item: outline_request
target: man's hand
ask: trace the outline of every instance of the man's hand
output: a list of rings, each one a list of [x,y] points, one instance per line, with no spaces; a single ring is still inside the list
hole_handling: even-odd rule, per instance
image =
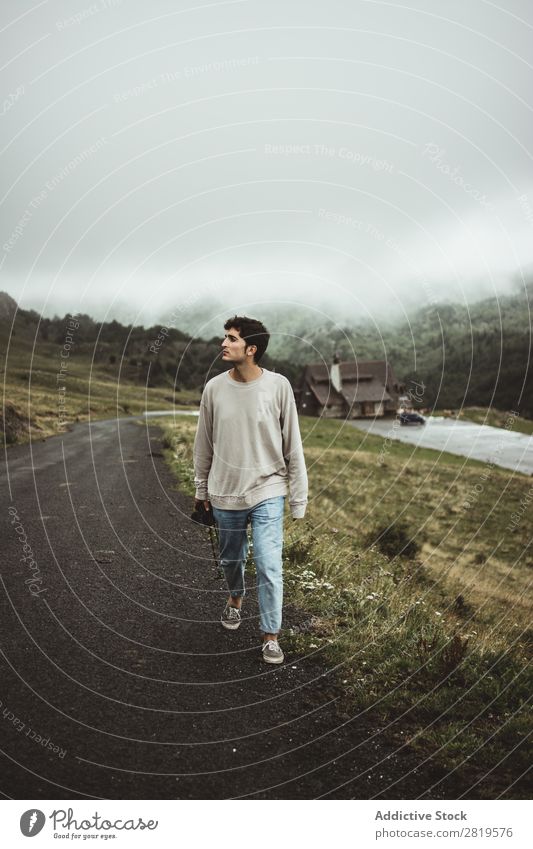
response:
[[[194,511],[190,518],[198,524],[210,527],[214,526],[215,524],[214,514],[209,500],[201,500],[194,498]]]
[[[195,498],[194,501],[194,506],[195,510],[199,509],[203,505],[206,511],[210,511],[211,509],[211,505],[209,500],[202,501]]]

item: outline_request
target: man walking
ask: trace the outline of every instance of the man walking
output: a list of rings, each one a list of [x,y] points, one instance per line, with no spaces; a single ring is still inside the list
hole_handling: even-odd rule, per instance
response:
[[[277,638],[281,627],[283,592],[282,559],[284,503],[288,493],[292,518],[304,518],[307,502],[307,477],[295,401],[290,382],[283,376],[260,367],[259,362],[268,345],[269,333],[260,321],[243,316],[235,316],[226,322],[221,357],[233,367],[207,381],[202,396],[199,420],[194,446],[195,488],[195,508],[203,503],[206,509],[211,509],[219,530],[220,558],[229,590],[229,596],[220,622],[226,629],[237,629],[241,622],[240,610],[245,593],[244,572],[248,549],[247,523],[251,522],[260,616],[259,625],[263,634],[262,657],[268,663],[283,663],[284,656]]]

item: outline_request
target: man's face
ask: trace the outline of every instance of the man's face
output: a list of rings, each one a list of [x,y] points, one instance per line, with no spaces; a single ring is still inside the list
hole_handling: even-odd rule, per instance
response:
[[[225,336],[221,344],[222,350],[221,358],[225,361],[229,361],[233,363],[242,363],[245,361],[253,362],[253,356],[246,354],[246,345],[245,341],[240,335],[239,331],[235,328],[230,328],[225,334]],[[247,346],[253,350],[254,346]]]

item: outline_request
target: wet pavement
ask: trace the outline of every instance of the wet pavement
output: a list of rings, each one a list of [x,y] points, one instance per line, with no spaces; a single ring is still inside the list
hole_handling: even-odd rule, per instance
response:
[[[285,644],[286,663],[270,667],[262,661],[256,590],[249,575],[242,625],[237,632],[223,630],[219,619],[228,593],[225,581],[219,577],[206,530],[189,520],[193,504],[163,458],[162,431],[155,422],[133,418],[76,424],[65,434],[10,447],[0,468],[5,484],[0,502],[5,524],[0,573],[0,617],[3,625],[0,655],[0,791],[4,798],[30,799],[79,798],[155,799],[276,798],[454,798],[468,793],[476,778],[450,773],[432,759],[432,748],[416,752],[409,742],[410,727],[401,716],[384,727],[378,715],[349,699],[343,680],[344,666],[328,663],[321,648],[298,653]],[[286,603],[283,627],[293,628],[310,616]],[[359,663],[356,646],[348,664]]]
[[[512,430],[512,416],[509,420],[509,429],[492,427],[467,421],[438,417],[429,417],[424,425],[409,425],[403,426],[395,419],[378,420],[372,419],[351,420],[349,423],[360,430],[385,438],[393,439],[413,445],[450,453],[485,462],[528,475],[533,475],[533,437]]]

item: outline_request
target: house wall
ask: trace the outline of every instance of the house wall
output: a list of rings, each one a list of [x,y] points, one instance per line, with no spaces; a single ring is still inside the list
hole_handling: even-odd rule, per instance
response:
[[[314,394],[304,385],[299,394],[297,406],[298,412],[304,415],[319,415],[321,407],[320,407]]]
[[[297,406],[299,414],[310,416],[321,416],[327,418],[364,418],[396,414],[398,405],[396,396],[389,389],[389,393],[393,396],[392,401],[376,402],[365,402],[364,408],[362,402],[356,402],[351,406],[336,403],[325,407],[319,404],[315,396],[304,381],[298,393]]]
[[[364,405],[361,403],[355,403],[352,407],[350,418],[380,417],[385,415],[388,411],[386,408],[386,404],[381,402],[365,402]]]
[[[316,399],[312,393],[304,387],[299,394],[297,406],[298,412],[304,415],[318,415],[318,405]]]
[[[344,413],[343,408],[339,405],[333,405],[330,407],[321,407],[321,415],[325,418],[344,418]]]
[[[351,418],[360,418],[362,414],[361,410],[361,406],[360,403],[354,403],[351,407],[347,412],[347,415]]]

